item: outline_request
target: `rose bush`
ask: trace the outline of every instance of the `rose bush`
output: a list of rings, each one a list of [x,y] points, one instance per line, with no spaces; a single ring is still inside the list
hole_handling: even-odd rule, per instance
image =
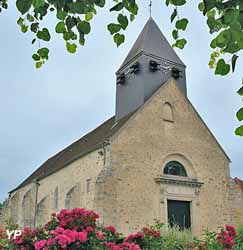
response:
[[[232,250],[235,242],[236,232],[233,226],[228,225],[218,233],[206,232],[203,240],[195,239],[191,244],[187,233],[183,232],[179,229],[168,229],[162,224],[157,224],[151,227],[145,227],[140,231],[129,235],[125,237],[121,234],[117,232],[115,227],[111,226],[98,226],[99,215],[92,211],[81,208],[76,208],[72,210],[63,209],[57,214],[53,213],[50,220],[45,226],[33,229],[28,228],[24,228],[21,236],[7,240],[6,230],[0,230],[0,250],[163,250],[213,250]]]

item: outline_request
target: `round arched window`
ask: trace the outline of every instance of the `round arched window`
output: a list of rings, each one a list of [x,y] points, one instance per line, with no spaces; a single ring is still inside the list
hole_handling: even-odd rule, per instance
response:
[[[176,161],[172,161],[168,163],[167,163],[164,169],[164,174],[180,176],[185,176],[186,178],[187,174],[187,173],[183,165],[180,163]]]

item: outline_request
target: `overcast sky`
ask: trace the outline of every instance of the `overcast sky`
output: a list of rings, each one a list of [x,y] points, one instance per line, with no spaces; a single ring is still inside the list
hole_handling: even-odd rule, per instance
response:
[[[0,131],[0,201],[7,197],[7,192],[14,188],[47,159],[95,127],[114,114],[115,106],[115,72],[125,57],[147,20],[149,13],[146,1],[140,0],[141,6],[137,19],[131,24],[126,32],[126,44],[117,49],[106,29],[106,25],[115,18],[108,13],[108,9],[100,11],[92,22],[92,33],[88,36],[86,47],[79,47],[77,54],[73,55],[66,52],[64,41],[56,34],[50,45],[50,59],[41,70],[36,70],[31,56],[37,47],[31,45],[32,36],[28,34],[22,34],[16,23],[18,16],[13,1],[9,1],[10,9],[0,14],[0,112],[1,116]],[[196,0],[179,15],[190,18],[189,30],[185,34],[189,42],[184,51],[176,51],[187,66],[187,82],[188,96],[191,101],[232,160],[231,167],[232,176],[243,177],[242,165],[243,161],[243,139],[233,135],[233,131],[239,124],[234,116],[242,103],[241,98],[235,94],[240,85],[243,64],[238,64],[235,75],[227,77],[215,77],[213,73],[208,67],[210,37],[204,19],[197,9]],[[170,32],[172,28],[169,21],[171,10],[165,7],[162,1],[154,0],[153,7],[153,16],[167,38],[172,43]],[[51,27],[55,22],[55,18],[50,16],[47,22]]]

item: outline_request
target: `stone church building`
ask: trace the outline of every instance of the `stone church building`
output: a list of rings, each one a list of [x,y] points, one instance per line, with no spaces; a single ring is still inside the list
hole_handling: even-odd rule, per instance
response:
[[[58,211],[63,208],[71,209],[77,207],[82,207],[95,210],[101,215],[100,223],[115,225],[118,230],[125,233],[138,230],[143,226],[151,224],[156,220],[173,225],[177,224],[183,228],[190,228],[194,234],[199,234],[204,229],[216,230],[218,226],[222,226],[227,223],[235,224],[243,222],[243,181],[237,178],[231,179],[229,165],[230,159],[188,99],[186,85],[186,67],[169,44],[152,18],[150,18],[135,43],[122,65],[117,72],[116,109],[115,115],[86,135],[49,159],[17,187],[9,193],[9,197],[1,213],[1,221],[9,217],[21,226],[36,226],[49,220],[51,212]]]

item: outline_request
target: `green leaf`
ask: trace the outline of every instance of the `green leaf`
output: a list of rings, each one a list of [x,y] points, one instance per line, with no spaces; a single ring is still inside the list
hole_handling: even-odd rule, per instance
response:
[[[217,47],[222,48],[224,48],[228,43],[231,37],[231,34],[229,30],[225,30],[221,32],[220,32],[218,36],[215,38],[216,40]]]
[[[41,58],[48,60],[49,49],[45,47],[40,49],[37,51],[37,52]]]
[[[239,56],[238,56],[234,54],[231,61],[232,65],[232,70],[234,73],[235,70],[236,62]]]
[[[115,43],[116,43],[116,44],[118,48],[123,42],[124,44],[125,38],[126,37],[122,34],[116,33],[118,34],[115,34],[113,38]]]
[[[61,21],[58,23],[57,24],[55,28],[56,33],[62,33],[66,32],[66,30],[65,23],[62,21]]]
[[[39,23],[32,23],[30,27],[31,31],[35,33],[36,33],[38,29]]]
[[[63,34],[63,39],[66,41],[70,40],[72,38],[73,34],[73,32],[72,31],[68,31],[64,33]]]
[[[130,14],[130,19],[131,23],[133,20],[134,22],[135,16],[134,14]]]
[[[28,26],[24,25],[21,26],[21,30],[24,34],[25,33],[28,31]]]
[[[177,15],[177,9],[175,8],[170,18],[171,22],[172,23]]]
[[[65,22],[68,30],[70,30],[76,25],[76,21],[75,17],[68,16]]]
[[[172,35],[175,40],[178,39],[178,30],[173,30],[172,33]]]
[[[128,20],[127,16],[125,16],[121,14],[119,14],[117,19],[121,26],[124,31],[127,27],[128,25]]]
[[[65,20],[66,17],[68,13],[66,11],[60,10],[58,8],[57,13],[57,15],[56,15],[59,20]]]
[[[186,0],[171,0],[171,3],[176,6],[181,6],[185,4],[186,2]]]
[[[37,69],[41,68],[43,64],[43,62],[42,61],[38,61],[38,63],[37,61],[35,65]]]
[[[118,11],[122,10],[124,6],[123,2],[121,2],[117,4],[110,9],[111,13],[113,11]]]
[[[205,4],[202,2],[200,2],[198,6],[198,9],[202,12],[203,12],[205,8]]]
[[[24,20],[21,16],[17,21],[17,24],[21,26],[24,24]]]
[[[37,37],[40,39],[44,40],[45,41],[50,41],[50,34],[47,28],[43,28],[42,31],[38,31],[37,33]]]
[[[79,35],[79,43],[82,47],[85,43],[85,40],[84,35],[85,34],[81,33]]]
[[[129,3],[125,5],[125,7],[131,14],[136,15],[137,15],[138,11],[138,5],[134,2],[136,1],[126,1]]]
[[[43,7],[45,3],[45,0],[32,0],[32,4],[35,9],[39,9],[42,5]]]
[[[174,45],[173,43],[173,47],[178,47],[176,48],[183,49],[184,48],[187,42],[184,38],[182,39],[178,39],[175,43]]]
[[[94,0],[94,2],[97,6],[102,7],[104,7],[105,3],[105,0]]]
[[[236,115],[238,120],[241,121],[243,120],[243,108],[241,108],[237,113]]]
[[[29,22],[33,22],[35,20],[33,16],[28,13],[27,15],[27,19]]]
[[[85,20],[87,21],[91,21],[93,17],[93,13],[91,12],[89,12],[85,14]]]
[[[176,28],[180,30],[185,30],[188,24],[188,19],[184,18],[179,20],[176,22]]]
[[[109,31],[111,34],[112,35],[120,31],[122,27],[121,26],[120,24],[118,24],[112,23],[107,26],[107,27]]]
[[[69,7],[72,13],[77,14],[75,13],[80,14],[85,14],[91,11],[92,9],[89,5],[85,4],[83,0],[82,2],[74,2],[69,4]]]
[[[213,39],[210,44],[210,47],[214,49],[217,47],[217,40],[215,39]]]
[[[241,96],[243,96],[243,87],[242,87],[236,92]]]
[[[243,10],[241,10],[239,14],[239,19],[241,27],[242,29],[243,27]]]
[[[40,56],[37,54],[33,54],[32,57],[34,61],[39,61],[40,60]]]
[[[22,15],[29,11],[30,8],[32,3],[32,0],[17,0],[16,2],[16,6],[19,11],[20,11]]]
[[[66,42],[66,47],[68,52],[71,53],[75,53],[77,48],[77,45],[74,43],[70,44],[72,43]]]
[[[235,21],[236,23],[239,16],[239,14],[238,10],[236,10],[232,8],[228,9],[226,9],[224,17],[223,16],[223,21],[226,25],[230,25],[235,23]]]
[[[235,134],[239,136],[243,136],[243,126],[238,127],[235,131]]]
[[[165,4],[167,5],[165,6],[169,6],[170,3],[171,5],[171,0],[166,0]]]
[[[230,65],[225,63],[225,60],[224,59],[220,59],[217,63],[216,69],[215,72],[216,75],[221,75],[223,76],[227,75],[230,71]]]
[[[90,28],[90,23],[85,21],[80,21],[78,24],[77,29],[78,27],[78,31],[83,33],[86,34],[90,33],[91,27]]]

